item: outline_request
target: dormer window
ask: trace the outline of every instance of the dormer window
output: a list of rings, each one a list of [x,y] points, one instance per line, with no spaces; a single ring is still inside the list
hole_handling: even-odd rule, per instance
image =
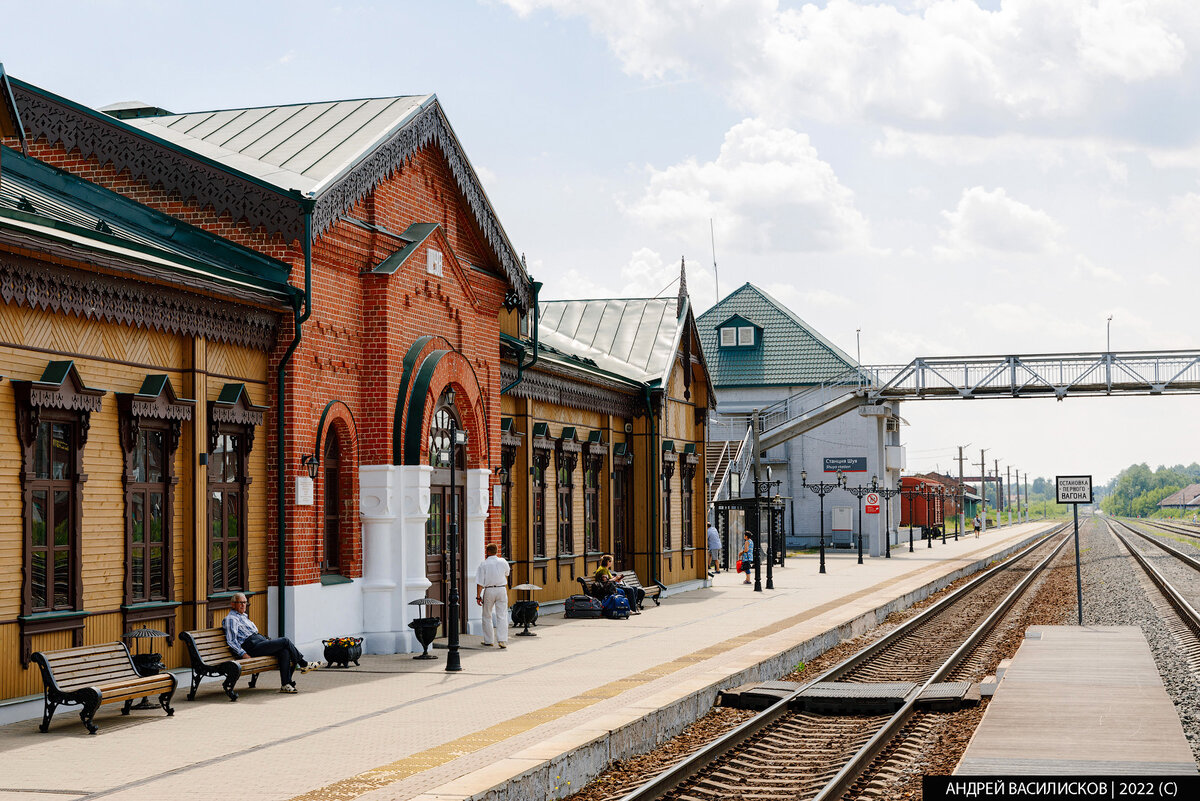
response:
[[[724,348],[748,348],[756,346],[761,336],[761,329],[755,323],[740,316],[736,315],[718,327],[719,337],[719,347]]]

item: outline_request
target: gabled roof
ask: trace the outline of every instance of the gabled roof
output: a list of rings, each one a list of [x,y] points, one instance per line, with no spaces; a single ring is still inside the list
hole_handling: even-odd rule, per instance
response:
[[[555,301],[542,301],[540,305],[540,338],[544,344],[568,354],[591,360],[601,369],[640,383],[662,382],[674,354],[683,319],[676,316],[677,300],[673,297],[649,299],[618,299]]]
[[[1192,484],[1162,499],[1158,505],[1161,507],[1175,507],[1179,508],[1186,507],[1200,507],[1200,484]]]
[[[752,386],[792,386],[818,384],[856,368],[854,359],[823,337],[792,311],[756,286],[747,282],[696,319],[704,352],[715,387]],[[718,348],[717,328],[735,315],[739,315],[762,328],[762,345],[756,348]]]
[[[0,173],[0,226],[28,236],[62,241],[79,250],[102,251],[143,265],[157,277],[183,286],[277,302],[291,297],[295,292],[288,282],[291,266],[175,219],[130,199],[7,148],[2,148],[3,169]]]
[[[17,106],[32,137],[40,136],[120,170],[128,169],[134,178],[157,184],[235,218],[297,240],[303,236],[303,204],[312,205],[313,236],[319,236],[392,174],[408,158],[431,143],[439,147],[485,242],[490,246],[518,306],[526,309],[532,301],[529,278],[434,94],[138,117],[121,120],[15,79],[12,83]]]

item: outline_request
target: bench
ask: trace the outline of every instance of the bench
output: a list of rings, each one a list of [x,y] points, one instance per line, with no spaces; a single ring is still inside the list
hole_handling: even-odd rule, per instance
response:
[[[188,701],[194,700],[201,680],[206,677],[224,677],[222,684],[224,691],[231,701],[237,701],[239,696],[234,688],[241,675],[251,675],[249,688],[255,688],[259,673],[278,669],[278,662],[275,656],[254,657],[238,660],[228,645],[223,628],[218,627],[184,632],[180,636],[188,649],[192,673],[191,689],[187,696]]]
[[[651,586],[647,587],[642,584],[636,573],[631,570],[619,571],[623,577],[621,582],[624,586],[641,589],[646,597],[651,598],[657,607],[661,603],[660,597],[666,586],[660,582],[656,581]],[[578,576],[577,581],[581,584],[583,594],[593,597],[599,598],[598,583],[592,577]]]
[[[58,705],[82,704],[80,718],[91,735],[99,729],[93,722],[94,715],[102,704],[125,701],[121,714],[128,715],[135,698],[157,694],[159,704],[169,717],[175,713],[169,702],[177,687],[177,679],[167,671],[153,676],[142,676],[137,673],[127,647],[121,642],[34,653],[31,658],[39,666],[44,686],[44,713],[40,731],[46,733]]]

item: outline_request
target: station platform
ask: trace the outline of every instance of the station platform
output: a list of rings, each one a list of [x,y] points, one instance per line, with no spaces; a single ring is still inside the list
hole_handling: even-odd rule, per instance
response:
[[[481,647],[479,638],[463,636],[462,673],[445,673],[445,650],[436,661],[414,661],[409,655],[365,656],[359,668],[322,670],[298,677],[299,694],[282,696],[274,688],[275,673],[265,674],[258,690],[242,689],[239,702],[229,703],[217,683],[205,683],[193,703],[177,692],[174,718],[151,710],[122,717],[112,704],[96,716],[99,734],[88,736],[71,708],[60,709],[48,734],[39,733],[36,718],[0,726],[0,795],[6,801],[105,799],[117,801],[234,797],[270,801],[373,801],[385,799],[503,799],[563,797],[578,789],[612,761],[641,753],[674,735],[710,709],[719,690],[754,681],[778,678],[840,641],[858,635],[886,617],[1025,544],[1051,526],[1038,522],[1003,527],[929,548],[896,546],[891,559],[867,557],[860,566],[853,551],[827,551],[827,573],[819,574],[817,554],[789,557],[774,573],[774,589],[754,593],[735,572],[719,573],[707,587],[671,595],[626,621],[563,619],[561,614],[542,617],[533,637],[510,636],[508,650]],[[25,714],[41,718],[40,698]]]
[[[1197,773],[1197,767],[1175,708],[1166,691],[1142,631],[1136,626],[1087,627],[1067,626],[1032,626],[997,685],[996,691],[957,768],[954,775],[1176,775]]]

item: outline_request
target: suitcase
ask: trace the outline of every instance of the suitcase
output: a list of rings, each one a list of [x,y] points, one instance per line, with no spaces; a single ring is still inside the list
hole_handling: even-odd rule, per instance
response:
[[[564,618],[599,618],[602,613],[602,606],[600,600],[584,595],[571,595],[565,602]]]
[[[602,604],[602,611],[605,618],[617,620],[623,620],[628,618],[631,612],[627,598],[623,592],[615,592],[605,598]]]

